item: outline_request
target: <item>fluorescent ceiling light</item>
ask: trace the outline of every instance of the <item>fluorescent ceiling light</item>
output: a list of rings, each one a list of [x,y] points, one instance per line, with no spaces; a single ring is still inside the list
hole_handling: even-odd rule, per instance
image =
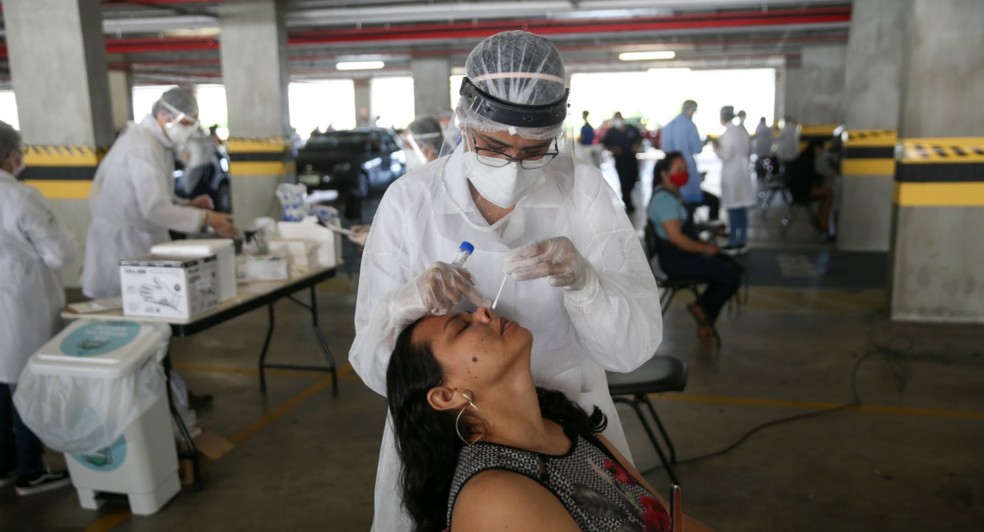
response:
[[[648,73],[655,74],[680,73],[688,73],[692,71],[691,68],[685,67],[667,67],[663,68],[651,68],[647,70]]]
[[[336,65],[337,70],[374,70],[383,68],[386,64],[382,61],[350,61],[346,62],[338,62]]]
[[[675,51],[663,50],[665,51],[626,52],[620,53],[618,57],[620,61],[636,61],[659,60],[666,60],[675,58]]]

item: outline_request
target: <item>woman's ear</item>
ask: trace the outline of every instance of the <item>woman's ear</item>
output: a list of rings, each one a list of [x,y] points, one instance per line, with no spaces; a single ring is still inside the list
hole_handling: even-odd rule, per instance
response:
[[[430,406],[436,410],[441,411],[459,409],[468,403],[468,400],[460,393],[458,389],[447,386],[437,386],[429,390],[427,394],[427,399]]]

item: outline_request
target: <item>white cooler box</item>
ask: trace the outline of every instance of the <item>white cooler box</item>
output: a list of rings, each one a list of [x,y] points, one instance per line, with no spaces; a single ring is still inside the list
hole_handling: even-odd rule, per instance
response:
[[[317,218],[309,217],[300,222],[278,222],[277,227],[281,237],[287,240],[309,240],[316,246],[315,251],[316,264],[310,266],[330,268],[336,267],[342,264],[342,241],[335,232],[317,223]],[[336,219],[333,224],[340,228],[340,222]]]
[[[160,364],[166,351],[170,331],[166,325],[128,322],[94,322],[80,320],[72,323],[31,357],[26,373],[28,389],[23,397],[14,398],[32,430],[38,425],[38,436],[53,448],[65,451],[89,441],[104,441],[123,431],[111,446],[88,452],[65,452],[65,459],[82,507],[95,510],[103,502],[95,497],[102,492],[123,494],[128,497],[132,514],[153,515],[180,491],[177,456],[163,371]],[[44,406],[37,405],[37,396],[57,385],[61,391]]]

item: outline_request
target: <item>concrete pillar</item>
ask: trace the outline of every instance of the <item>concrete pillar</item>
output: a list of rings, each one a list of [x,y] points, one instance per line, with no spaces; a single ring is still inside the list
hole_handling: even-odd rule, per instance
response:
[[[371,125],[374,117],[372,113],[371,98],[371,79],[367,78],[357,78],[353,80],[354,92],[354,107],[356,114],[356,127],[367,127]]]
[[[845,124],[848,131],[842,161],[842,184],[837,247],[842,250],[888,252],[891,226],[895,134],[898,125],[902,64],[905,35],[898,29],[903,27],[910,4],[896,0],[856,0],[853,6],[848,48],[844,98]]]
[[[774,118],[773,124],[777,124],[786,115],[786,68],[777,68],[775,71],[775,89],[774,112],[773,116]]]
[[[450,58],[442,58],[414,58],[412,62],[412,71],[414,86],[414,92],[415,116],[422,116],[435,115],[451,111],[450,102],[449,81],[451,74]]]
[[[23,141],[30,146],[25,155],[27,168],[23,177],[47,197],[61,223],[71,231],[80,246],[84,245],[89,221],[87,198],[102,151],[114,139],[107,74],[107,66],[99,0],[3,0],[3,12],[12,83],[16,97]],[[84,253],[80,253],[77,261],[64,269],[66,286],[78,286],[78,277]]]
[[[984,322],[984,234],[980,229],[984,224],[984,108],[979,87],[984,87],[984,56],[976,52],[984,48],[984,3],[977,0],[912,0],[906,19],[899,130],[903,150],[896,169],[895,207],[891,245],[890,315],[893,319],[954,322]]]
[[[802,123],[802,109],[805,98],[803,87],[803,68],[787,68],[784,71],[784,116],[787,115],[794,117],[799,123]]]
[[[798,90],[799,111],[795,116],[801,124],[834,124],[843,122],[844,118],[843,98],[846,63],[846,47],[840,45],[804,47],[802,54],[801,78],[798,83]],[[793,93],[787,92],[787,99]]]
[[[221,27],[221,63],[229,116],[230,139],[227,144],[231,161],[233,211],[238,223],[243,226],[259,216],[278,216],[279,204],[274,195],[275,188],[294,167],[288,141],[290,129],[288,107],[288,65],[283,0],[238,0],[219,4]]]
[[[108,75],[109,88],[111,99],[112,120],[114,131],[119,131],[125,127],[129,121],[134,121],[133,111],[132,94],[133,89],[132,74],[127,70],[109,70]]]

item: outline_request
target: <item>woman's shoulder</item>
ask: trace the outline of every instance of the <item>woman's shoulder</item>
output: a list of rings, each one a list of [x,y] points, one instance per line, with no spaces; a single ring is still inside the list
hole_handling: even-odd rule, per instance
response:
[[[540,483],[522,474],[505,470],[486,470],[475,475],[462,489],[455,503],[451,519],[452,529],[475,530],[493,529],[498,530],[516,525],[519,529],[580,530],[573,518],[557,497]]]

